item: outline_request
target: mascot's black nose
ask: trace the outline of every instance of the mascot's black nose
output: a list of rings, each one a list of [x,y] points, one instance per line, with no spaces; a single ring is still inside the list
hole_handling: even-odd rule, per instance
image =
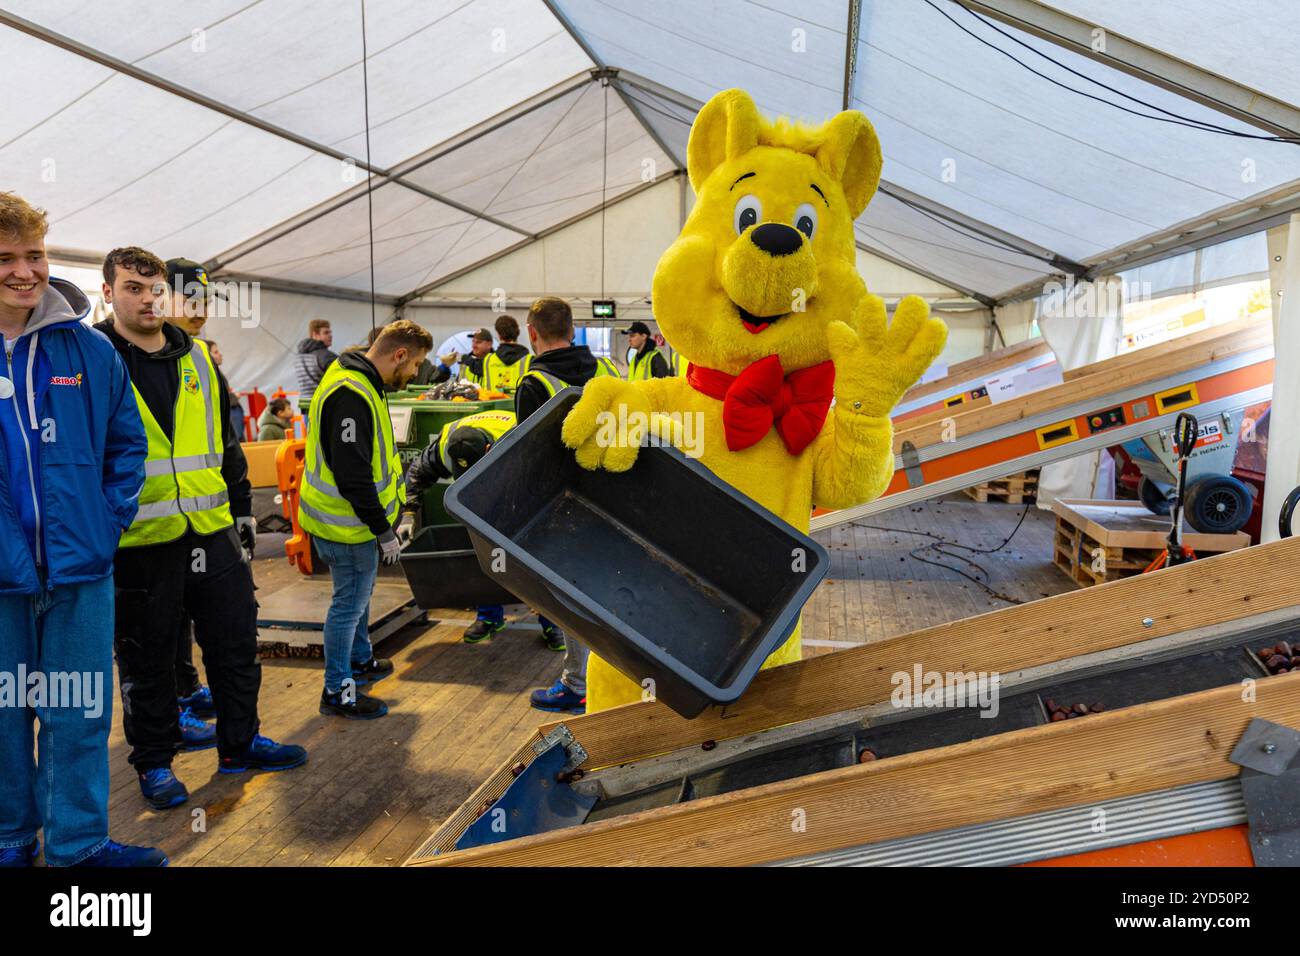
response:
[[[783,256],[796,252],[802,245],[803,235],[793,227],[782,223],[769,222],[758,225],[750,233],[751,240],[759,249],[773,256]]]

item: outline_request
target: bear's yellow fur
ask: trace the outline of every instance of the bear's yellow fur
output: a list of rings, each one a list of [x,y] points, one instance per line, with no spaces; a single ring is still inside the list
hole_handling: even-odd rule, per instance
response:
[[[563,425],[563,439],[583,467],[625,471],[633,464],[642,437],[633,430],[613,444],[600,426],[601,412],[643,413],[656,431],[671,437],[670,422],[654,413],[699,414],[703,427],[701,462],[714,473],[799,529],[807,531],[813,507],[845,508],[871,500],[885,489],[893,473],[891,409],[942,350],[948,330],[917,296],[901,300],[890,323],[882,299],[868,293],[857,271],[853,223],[877,189],[882,158],[873,127],[859,111],[845,111],[818,127],[762,118],[747,93],[730,89],[714,96],[695,118],[688,145],[688,173],[698,199],[679,237],[658,262],[653,282],[653,312],[665,337],[693,365],[737,375],[757,360],[776,354],[786,374],[831,360],[835,368],[834,405],[818,437],[797,455],[791,454],[774,428],[754,445],[732,452],[723,434],[722,401],[705,395],[680,376],[632,383],[602,376],[591,381]],[[641,687],[592,654],[587,673],[588,713],[642,699]],[[804,237],[796,251],[773,254],[753,242],[753,230],[766,222],[795,226]],[[801,652],[799,629],[766,661],[766,667],[798,660]],[[737,541],[737,558],[742,561],[744,542]]]

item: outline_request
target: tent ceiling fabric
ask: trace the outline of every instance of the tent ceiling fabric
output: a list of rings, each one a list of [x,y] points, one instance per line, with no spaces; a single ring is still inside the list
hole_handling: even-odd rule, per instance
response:
[[[99,252],[128,243],[207,261],[234,273],[358,291],[370,289],[370,212],[362,172],[340,158],[366,159],[360,1],[189,0],[160,7],[150,0],[89,4],[75,0],[6,0],[0,37],[0,82],[24,94],[8,104],[0,144],[5,184],[51,212],[51,246]],[[849,0],[655,0],[365,0],[369,103],[376,293],[404,297],[600,206],[682,165],[696,105],[727,86],[749,89],[763,110],[817,121],[838,112],[843,100]],[[1000,23],[993,25],[951,0],[862,0],[852,102],[874,122],[885,150],[885,187],[858,223],[860,245],[958,287],[994,298],[1060,271],[1052,256],[1085,264],[1194,219],[1300,182],[1300,147],[1218,134],[1121,111],[1051,81],[1155,115],[1160,109],[1250,135],[1259,131],[1121,71]],[[1296,5],[1250,0],[1231,6],[1212,0],[1040,0],[1052,7],[1289,103],[1300,102],[1300,69],[1286,47],[1300,23]],[[620,71],[611,88],[587,73],[598,66]],[[146,75],[131,77],[96,59],[119,61]]]

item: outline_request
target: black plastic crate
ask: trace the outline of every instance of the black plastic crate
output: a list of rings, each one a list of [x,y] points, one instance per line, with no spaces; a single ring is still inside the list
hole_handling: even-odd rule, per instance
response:
[[[739,698],[764,662],[792,633],[801,609],[827,571],[828,553],[812,540],[675,449],[644,446],[633,468],[623,473],[583,470],[560,438],[561,423],[581,392],[566,388],[512,432],[449,489],[444,500],[449,513],[466,525],[483,568],[504,554],[503,584],[521,599],[587,643],[590,648],[638,683],[652,678],[657,698],[685,717],[694,717],[710,703],[726,704]]]
[[[480,566],[466,528],[461,525],[440,525],[423,528],[400,553],[400,563],[417,605],[422,609],[467,607],[517,603],[518,599],[505,588],[499,575],[486,574]]]

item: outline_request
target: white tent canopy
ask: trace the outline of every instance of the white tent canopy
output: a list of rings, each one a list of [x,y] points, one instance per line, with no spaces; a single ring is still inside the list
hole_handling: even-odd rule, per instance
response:
[[[689,125],[699,104],[721,88],[743,86],[764,110],[816,121],[852,105],[873,119],[886,156],[881,191],[857,224],[860,247],[912,277],[993,306],[1036,293],[1048,277],[1112,272],[1275,224],[1300,205],[1300,146],[1300,86],[1300,66],[1289,47],[1300,28],[1300,6],[1268,0],[1147,0],[729,0],[708,4],[671,0],[275,0],[86,3],[75,0],[8,0],[0,16],[0,81],[12,92],[0,141],[4,185],[51,211],[50,247],[68,261],[90,263],[114,246],[132,244],[203,260],[215,274],[259,279],[269,291],[370,301],[371,285],[383,309],[440,298],[464,276],[652,189],[679,217],[689,202],[681,176]],[[626,228],[600,232],[602,248],[652,240]],[[267,329],[274,341],[292,341],[297,328]]]

